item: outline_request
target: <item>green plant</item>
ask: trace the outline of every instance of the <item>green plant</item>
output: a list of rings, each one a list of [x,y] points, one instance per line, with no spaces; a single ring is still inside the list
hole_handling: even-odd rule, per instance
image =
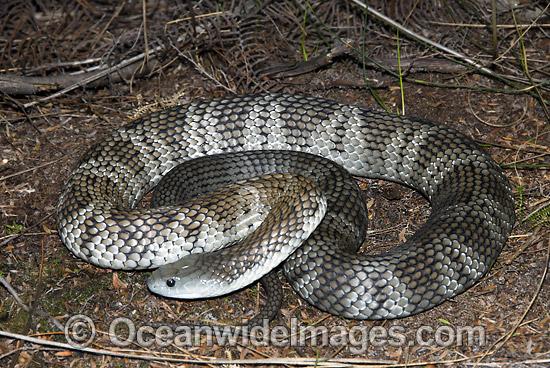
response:
[[[24,230],[24,226],[20,224],[16,224],[14,220],[12,225],[6,224],[7,231],[8,235],[12,235],[23,232]]]
[[[517,188],[517,202],[516,200],[517,206],[517,214],[519,218],[523,219],[524,215],[525,208],[524,201],[524,188],[522,185],[518,185]]]
[[[522,218],[523,223],[529,226],[529,230],[530,230],[541,225],[546,225],[550,224],[550,199],[546,199],[538,204],[538,208],[529,214],[523,217]]]

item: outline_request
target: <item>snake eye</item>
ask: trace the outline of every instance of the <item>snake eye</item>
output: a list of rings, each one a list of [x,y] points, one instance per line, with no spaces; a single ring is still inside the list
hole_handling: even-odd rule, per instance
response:
[[[175,286],[176,282],[174,278],[171,278],[167,280],[166,283],[167,286],[170,287],[170,288]]]

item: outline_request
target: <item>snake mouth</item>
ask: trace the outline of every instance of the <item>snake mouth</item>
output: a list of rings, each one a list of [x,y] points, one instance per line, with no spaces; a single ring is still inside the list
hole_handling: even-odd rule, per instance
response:
[[[178,285],[178,291],[173,292],[166,282],[147,282],[147,285],[150,291],[161,296],[170,298],[181,299],[197,299],[208,298],[208,295],[204,295],[204,291],[209,288],[210,288],[208,280],[194,280],[191,282],[183,283],[176,277],[172,277],[167,280],[175,280],[173,285]]]

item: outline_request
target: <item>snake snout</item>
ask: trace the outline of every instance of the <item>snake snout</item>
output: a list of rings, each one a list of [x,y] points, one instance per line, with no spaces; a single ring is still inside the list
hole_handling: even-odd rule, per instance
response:
[[[147,281],[147,285],[150,291],[154,293],[162,296],[166,296],[169,290],[167,290],[179,284],[179,277],[168,277],[165,281],[165,279],[159,277],[155,278],[150,277]]]

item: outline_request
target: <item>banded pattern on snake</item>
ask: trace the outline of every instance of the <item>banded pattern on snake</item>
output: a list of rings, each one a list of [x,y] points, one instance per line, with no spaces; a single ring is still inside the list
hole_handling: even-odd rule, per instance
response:
[[[423,121],[376,112],[315,98],[280,95],[255,95],[216,99],[158,112],[134,121],[123,127],[92,149],[72,173],[58,202],[57,224],[62,241],[76,256],[101,267],[130,270],[155,268],[175,261],[191,251],[192,242],[203,246],[205,251],[214,250],[217,235],[207,230],[201,235],[192,234],[191,229],[203,229],[203,216],[189,209],[175,206],[144,210],[133,209],[137,202],[171,169],[186,160],[216,153],[267,150],[303,151],[332,160],[355,175],[390,180],[415,188],[431,202],[432,212],[427,222],[409,239],[389,252],[375,255],[355,254],[354,250],[328,243],[308,241],[291,254],[284,264],[284,269],[294,289],[305,299],[322,310],[349,318],[374,319],[402,317],[424,311],[469,288],[491,268],[507,239],[514,224],[514,204],[509,183],[497,164],[471,140],[452,129]]]

